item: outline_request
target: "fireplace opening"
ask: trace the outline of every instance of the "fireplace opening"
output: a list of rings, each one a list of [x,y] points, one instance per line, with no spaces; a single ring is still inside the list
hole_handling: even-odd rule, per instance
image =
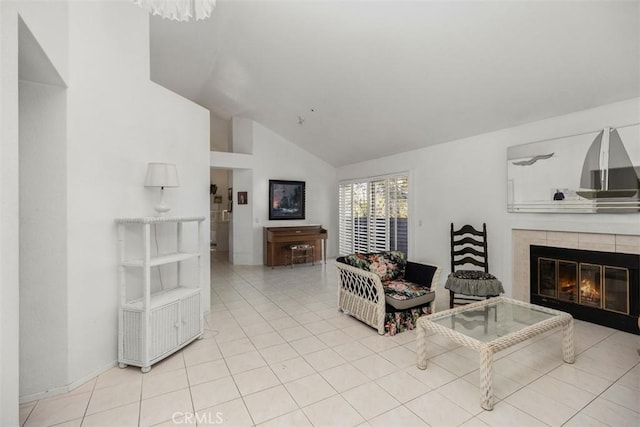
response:
[[[640,335],[638,320],[640,305],[640,255],[571,249],[530,245],[530,266],[531,272],[530,295],[532,303],[568,312],[578,319]]]

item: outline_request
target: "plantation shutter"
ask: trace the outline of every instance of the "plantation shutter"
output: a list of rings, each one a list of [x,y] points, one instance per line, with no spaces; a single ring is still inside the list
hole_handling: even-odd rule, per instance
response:
[[[388,236],[387,199],[387,190],[386,179],[370,182],[369,220],[369,240],[368,248],[370,252],[376,252],[388,250]]]
[[[354,252],[361,253],[367,253],[369,248],[368,242],[369,238],[368,227],[368,182],[358,183],[353,184],[354,196],[354,202],[353,207],[354,213],[353,217],[354,231],[354,237],[353,246]]]
[[[405,174],[400,176],[376,178],[348,183],[340,183],[339,188],[339,251],[341,255],[353,253],[361,253],[391,250],[398,250],[407,253],[408,243],[408,178]]]
[[[339,254],[349,254],[354,252],[353,247],[354,236],[353,211],[353,189],[351,184],[346,185],[340,185],[339,190]]]
[[[405,176],[400,176],[389,180],[389,193],[388,197],[389,207],[389,249],[402,251],[406,253],[408,245],[408,228],[407,224],[408,214],[408,178]]]

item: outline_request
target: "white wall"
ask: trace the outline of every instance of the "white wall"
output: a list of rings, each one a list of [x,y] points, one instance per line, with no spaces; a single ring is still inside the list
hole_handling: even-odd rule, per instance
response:
[[[221,251],[228,251],[229,247],[229,227],[228,214],[223,214],[223,211],[227,211],[229,206],[228,194],[229,182],[229,177],[230,171],[225,169],[218,169],[210,168],[210,183],[217,185],[217,191],[215,195],[209,195],[210,202],[211,222],[211,241],[216,244],[216,250]],[[221,197],[221,203],[214,204],[215,196]]]
[[[229,255],[229,262],[233,264],[246,265],[254,264],[252,257],[253,247],[251,212],[252,201],[249,195],[249,203],[237,210],[236,195],[238,191],[247,191],[248,195],[253,194],[252,175],[253,177],[253,165],[256,159],[253,155],[253,121],[244,117],[236,116],[231,119],[231,136],[230,145],[233,154],[228,157],[242,157],[249,163],[244,167],[234,166],[230,172],[228,185],[231,190],[231,200],[232,212],[229,217],[229,239],[228,243]]]
[[[256,159],[253,172],[253,195],[249,193],[249,202],[252,206],[253,214],[253,264],[263,264],[263,226],[285,226],[311,224],[320,224],[328,230],[327,257],[335,256],[337,249],[337,234],[338,230],[337,215],[337,185],[335,168],[258,123],[254,122],[253,129],[253,153]],[[306,182],[306,220],[269,221],[268,210],[269,179],[298,180]]]
[[[66,340],[68,332],[67,317],[67,293],[66,138],[66,91],[64,87],[20,81],[19,193],[20,205],[19,251],[20,363],[20,395],[29,395],[55,388],[67,383],[68,359]]]
[[[231,140],[230,142],[231,152],[238,154],[253,154],[253,120],[239,116],[234,116],[231,120]]]
[[[176,215],[201,215],[208,218],[202,230],[204,241],[208,241],[209,135],[208,111],[149,81],[148,14],[129,2],[0,2],[0,81],[1,103],[0,186],[0,369],[2,381],[0,392],[0,425],[17,425],[18,381],[18,193],[18,11],[63,78],[69,82],[67,92],[67,218],[67,297],[66,302],[68,333],[59,337],[68,352],[66,378],[51,389],[63,390],[76,385],[114,365],[117,354],[117,249],[114,217],[151,215],[159,195],[157,189],[145,189],[143,185],[147,161],[170,161],[177,164],[181,187],[167,190],[167,200]],[[203,301],[209,301],[209,258],[204,256]],[[40,356],[42,364],[52,356],[43,351]],[[66,310],[51,303],[50,312]]]
[[[337,185],[335,168],[260,124],[241,117],[233,117],[232,122],[232,146],[243,154],[212,152],[210,156],[211,166],[234,169],[232,186],[234,201],[232,219],[233,235],[230,249],[230,258],[235,263],[240,264],[263,265],[263,226],[286,226],[320,224],[328,229],[327,256],[335,256],[337,249],[337,218],[334,214],[337,210]],[[268,183],[270,179],[299,180],[306,182],[306,220],[271,221],[268,218]],[[248,205],[237,205],[237,191],[248,191]]]
[[[261,264],[254,261],[253,255],[255,251],[255,246],[257,243],[253,241],[252,211],[255,201],[255,191],[253,191],[253,183],[254,171],[251,169],[234,169],[232,172],[232,180],[230,184],[232,188],[232,212],[230,216],[229,231],[229,240],[230,262],[239,265],[244,265]],[[248,203],[244,205],[238,205],[237,200],[237,195],[239,191],[246,191],[248,194]]]
[[[8,185],[18,179],[17,162],[18,118],[18,42],[17,38],[18,26],[17,12],[4,1],[0,5],[0,91],[1,95],[0,100],[0,379],[0,425],[18,425],[18,392],[19,388],[18,373],[18,329],[19,315],[17,302],[19,297],[18,280],[18,208],[16,203],[18,199],[17,185]]]
[[[18,174],[19,167],[18,142],[19,134],[18,39],[19,12],[47,53],[49,59],[63,79],[67,78],[68,45],[67,40],[67,4],[62,2],[24,2],[2,1],[0,5],[0,94],[2,94],[0,108],[0,379],[0,425],[18,425],[18,378],[19,368],[18,355],[19,293],[18,289],[19,251],[19,199]]]
[[[200,215],[208,218],[202,229],[204,242],[208,242],[209,230],[208,214],[209,170],[207,154],[209,149],[209,113],[204,109],[149,81],[149,46],[148,13],[128,2],[107,2],[91,3],[71,2],[69,7],[70,59],[68,164],[69,272],[69,378],[72,383],[91,377],[113,363],[116,357],[117,341],[117,246],[113,219],[117,217],[154,215],[153,206],[159,199],[159,189],[143,187],[147,162],[166,161],[177,164],[180,187],[165,189],[165,200],[172,208],[171,215]],[[204,256],[203,301],[209,301],[209,258]],[[207,255],[207,248],[200,248]]]
[[[599,128],[640,122],[640,98],[630,100],[524,125],[433,146],[376,160],[339,167],[337,174],[339,180],[378,175],[406,170],[410,170],[410,258],[434,262],[443,267],[444,279],[450,270],[449,239],[449,223],[461,224],[470,223],[479,226],[485,221],[488,228],[490,271],[503,280],[507,294],[511,292],[510,278],[512,277],[511,230],[515,228],[527,228],[592,232],[618,232],[624,234],[640,234],[640,214],[510,214],[506,211],[507,174],[506,149],[510,146],[595,130]]]
[[[217,212],[211,216],[211,239],[216,245],[216,249],[220,251],[228,251],[229,247],[229,225],[227,215],[223,220],[221,211],[227,211],[229,207],[228,192],[231,171],[226,169],[217,169],[211,168],[210,173],[210,180],[211,184],[216,184],[218,188],[216,196],[222,196],[222,203],[218,204],[214,204],[214,196],[210,194],[210,212]],[[223,118],[213,111],[210,111],[210,148],[212,152],[228,152],[230,147],[231,137],[231,120]]]
[[[210,147],[211,151],[229,151],[231,130],[231,120],[223,118],[211,111],[210,114],[210,128],[211,132],[210,137]]]

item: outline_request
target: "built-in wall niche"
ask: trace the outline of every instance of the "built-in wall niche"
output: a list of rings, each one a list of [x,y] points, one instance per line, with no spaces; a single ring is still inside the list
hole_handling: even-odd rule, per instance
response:
[[[17,222],[19,239],[17,260],[19,297],[15,300],[17,319],[15,330],[19,335],[18,357],[19,395],[24,401],[36,400],[66,388],[69,383],[69,349],[71,324],[67,321],[72,309],[69,305],[69,280],[67,188],[67,89],[59,73],[34,35],[22,19],[18,18],[18,110],[17,177],[19,218]],[[7,348],[13,344],[9,340]]]
[[[616,127],[609,127],[576,135],[512,146],[507,149],[508,193],[507,211],[512,212],[597,213],[621,213],[640,212],[640,123]]]

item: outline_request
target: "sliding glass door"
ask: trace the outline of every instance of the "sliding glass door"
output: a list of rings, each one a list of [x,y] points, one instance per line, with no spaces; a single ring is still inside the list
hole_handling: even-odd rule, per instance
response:
[[[361,253],[391,250],[398,250],[407,253],[408,241],[408,176],[404,174],[391,176],[365,179],[339,183],[339,254]]]

